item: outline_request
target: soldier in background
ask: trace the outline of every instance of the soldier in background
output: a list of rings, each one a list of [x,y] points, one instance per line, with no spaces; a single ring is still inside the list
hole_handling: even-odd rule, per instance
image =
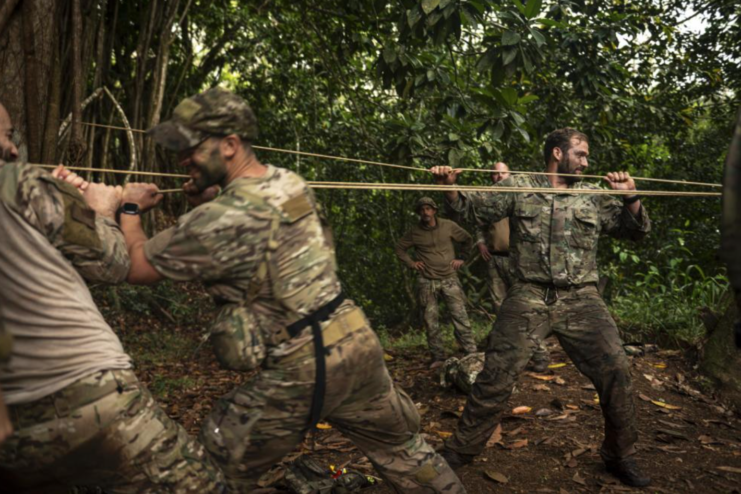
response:
[[[634,458],[637,435],[629,362],[622,347],[617,328],[596,287],[598,276],[596,261],[598,237],[602,231],[615,237],[639,240],[651,229],[648,217],[638,195],[623,196],[622,200],[606,195],[589,194],[493,193],[462,193],[451,191],[445,193],[447,205],[459,214],[478,215],[491,223],[509,217],[512,231],[510,253],[517,282],[508,293],[489,338],[484,369],[478,376],[454,435],[447,441],[443,455],[455,467],[470,463],[484,448],[495,427],[519,376],[541,340],[555,333],[565,351],[580,371],[590,379],[596,388],[605,420],[605,438],[600,450],[608,470],[624,483],[633,486],[646,486],[651,480],[640,472]],[[574,129],[566,128],[554,131],[547,137],[544,148],[545,171],[571,175],[518,175],[502,182],[501,186],[596,190],[596,185],[581,182],[578,177],[588,166],[589,146],[587,136]],[[613,190],[636,191],[635,182],[626,172],[607,173],[605,180]],[[460,172],[449,167],[434,167],[431,171],[439,184],[453,185]]]
[[[394,386],[383,359],[383,348],[361,310],[343,294],[336,270],[334,251],[323,232],[314,196],[302,178],[288,170],[260,163],[250,145],[257,137],[257,120],[246,102],[229,91],[215,88],[181,101],[172,118],[149,131],[158,143],[178,153],[178,160],[193,178],[184,187],[197,207],[179,219],[177,225],[148,240],[141,227],[140,214],[155,206],[161,198],[153,184],[129,184],[124,192],[121,222],[133,265],[128,280],[143,285],[166,279],[203,281],[220,310],[210,330],[216,356],[225,368],[247,371],[259,368],[261,373],[221,398],[204,424],[200,437],[213,457],[222,467],[234,491],[249,492],[263,473],[296,447],[320,420],[325,419],[351,439],[366,454],[380,474],[401,493],[462,493],[465,489],[448,465],[419,435],[419,416],[412,400]],[[214,199],[214,186],[224,188]]]
[[[114,220],[122,189],[87,183],[60,167],[51,174],[29,164],[0,162],[0,222],[3,232],[0,242],[0,360],[0,391],[6,403],[14,432],[10,437],[7,417],[0,408],[0,434],[6,438],[0,446],[0,482],[3,492],[53,492],[74,486],[100,486],[108,492],[146,493],[155,492],[221,492],[225,486],[217,468],[210,462],[203,447],[188,437],[183,428],[169,419],[131,370],[131,360],[95,305],[85,282],[114,283],[124,281],[130,267],[122,233]],[[18,152],[3,139],[0,144],[3,157],[16,157]],[[7,129],[10,123],[4,108],[0,104],[0,128]],[[11,348],[7,334],[14,336]]]
[[[438,209],[436,204],[430,197],[424,197],[417,200],[416,211],[420,218],[419,223],[410,229],[397,243],[395,247],[396,256],[409,267],[418,272],[417,289],[419,302],[423,315],[431,358],[431,368],[435,369],[443,364],[446,358],[445,349],[439,321],[439,297],[443,299],[449,308],[454,327],[454,335],[461,349],[468,355],[477,351],[466,309],[466,297],[457,275],[457,271],[466,261],[456,258],[454,242],[463,243],[463,257],[468,256],[472,247],[472,237],[454,221],[438,218],[436,214]],[[410,248],[414,249],[416,259],[412,259],[407,252]]]
[[[488,274],[488,287],[495,314],[498,315],[501,305],[514,282],[509,254],[510,242],[510,229],[509,218],[504,218],[495,222],[487,222],[477,217],[477,247],[482,258],[487,262]],[[550,358],[544,341],[538,340],[531,362],[529,364],[534,372],[543,372],[547,369],[550,362]],[[494,186],[510,177],[509,168],[504,162],[498,162],[492,168],[493,172],[491,176]]]

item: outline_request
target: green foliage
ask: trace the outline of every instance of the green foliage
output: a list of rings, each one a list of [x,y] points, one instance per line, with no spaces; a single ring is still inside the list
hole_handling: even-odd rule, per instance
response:
[[[427,350],[427,338],[424,329],[410,327],[403,331],[391,331],[383,325],[376,328],[380,340],[384,348],[391,350],[405,351],[410,350]],[[484,343],[491,329],[492,324],[487,320],[471,318],[472,332],[479,348]],[[443,324],[441,328],[443,332],[443,338],[445,347],[451,355],[460,350],[457,346],[454,335],[454,328],[452,324]]]
[[[685,346],[700,343],[706,332],[700,318],[702,307],[717,313],[724,312],[729,283],[724,274],[708,274],[698,265],[692,262],[692,253],[686,246],[685,231],[673,230],[672,237],[657,256],[661,263],[643,259],[634,251],[614,244],[613,249],[618,261],[609,263],[604,273],[614,284],[611,307],[621,328],[633,339],[648,342],[658,342],[675,346]],[[634,274],[628,279],[625,273],[630,271]]]

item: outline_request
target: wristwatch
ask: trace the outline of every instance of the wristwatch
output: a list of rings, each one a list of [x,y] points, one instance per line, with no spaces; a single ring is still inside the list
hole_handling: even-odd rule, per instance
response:
[[[623,197],[623,204],[625,205],[629,205],[634,203],[640,200],[640,196],[637,194],[634,195],[626,196]]]
[[[140,215],[141,213],[140,209],[138,204],[134,203],[123,203],[119,210],[120,214],[135,215]]]

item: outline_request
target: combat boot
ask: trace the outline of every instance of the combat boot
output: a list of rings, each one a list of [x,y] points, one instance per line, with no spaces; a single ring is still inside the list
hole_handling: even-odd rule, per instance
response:
[[[440,454],[447,462],[450,467],[454,470],[456,470],[462,467],[473,463],[475,456],[471,455],[461,454],[447,448],[445,448]]]
[[[648,486],[651,482],[650,477],[643,475],[640,471],[635,460],[631,458],[620,460],[614,460],[606,461],[606,471],[618,478],[623,484],[634,487],[643,487]]]

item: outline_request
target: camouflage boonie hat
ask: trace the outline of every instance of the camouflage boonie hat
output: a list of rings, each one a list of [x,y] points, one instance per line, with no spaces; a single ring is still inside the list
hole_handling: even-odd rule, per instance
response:
[[[161,123],[146,132],[159,144],[173,151],[182,151],[195,146],[211,136],[223,136],[234,134],[248,141],[254,141],[258,135],[257,119],[248,104],[240,97],[225,89],[217,87],[185,99],[176,107],[170,120]]]
[[[437,204],[435,202],[432,198],[428,197],[421,197],[417,202],[415,211],[419,211],[420,210],[422,206],[427,205],[432,207],[437,210],[438,208]]]

